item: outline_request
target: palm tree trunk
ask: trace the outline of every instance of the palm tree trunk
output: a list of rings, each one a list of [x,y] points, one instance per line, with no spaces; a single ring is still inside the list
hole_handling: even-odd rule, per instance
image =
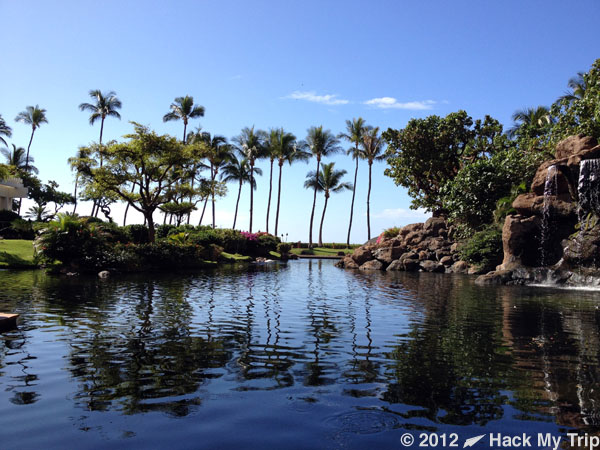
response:
[[[238,207],[240,199],[242,188],[242,184],[243,182],[240,178],[238,194],[237,198],[235,211],[234,216],[234,220],[232,228],[233,229],[235,230],[236,221],[237,219]]]
[[[368,186],[367,205],[367,216],[368,236],[368,240],[372,239],[371,238],[370,219],[370,203],[371,183],[371,177],[372,161],[369,161],[369,182]]]
[[[26,174],[29,170],[29,157],[30,149],[35,131],[35,127],[32,127],[32,132],[29,143],[27,149],[26,159],[25,170]],[[19,199],[18,214],[20,215],[22,203],[22,199],[23,198]]]
[[[350,215],[350,216],[347,239],[347,248],[350,248],[350,241],[351,231],[353,216],[353,210],[355,199],[356,186],[358,169],[359,164],[358,155],[356,155],[356,162],[354,178],[353,192],[352,197]]]
[[[279,164],[278,191],[277,207],[276,211],[275,230],[275,236],[277,236],[278,230],[278,222],[280,207],[281,184],[282,174],[282,168],[283,164],[281,161]]]
[[[211,186],[211,190],[212,210],[212,226],[214,230],[216,228],[215,213],[215,187],[214,185],[216,178],[218,168],[217,170],[216,168],[212,178]]]
[[[317,244],[321,247],[323,246],[322,233],[322,232],[324,221],[325,214],[329,195],[326,191],[325,196],[325,201],[322,216],[320,225],[319,238],[319,244]]]
[[[194,170],[194,174],[192,177],[191,184],[191,188],[193,191],[195,179],[195,173],[197,169],[195,166]],[[191,214],[191,209],[187,216],[187,222],[188,226],[190,224]],[[190,195],[189,199],[191,204],[193,201],[193,195]]]
[[[253,215],[253,196],[254,174],[254,158],[250,158],[250,190],[251,188],[250,197],[250,210],[249,229],[249,233],[252,233]]]
[[[272,158],[270,162],[270,178],[269,191],[267,208],[266,223],[266,231],[268,234],[269,230],[269,222],[270,208],[272,192],[272,185],[273,165],[274,159]]]
[[[315,184],[313,202],[311,213],[310,221],[309,234],[309,248],[313,248],[312,241],[312,235],[314,216],[315,208],[316,204],[317,192],[318,178],[320,163],[320,157],[318,157],[317,160],[316,182]]]
[[[188,122],[184,121],[184,129],[182,142],[185,146],[186,140],[186,133],[187,123]]]
[[[79,174],[77,173],[75,182],[74,193],[74,200],[75,198],[74,206],[72,214],[75,214],[77,206],[77,194],[78,182]]]
[[[200,220],[198,225],[200,226],[202,223],[206,208],[209,196],[208,198],[208,195],[205,199],[201,215]]]
[[[127,202],[126,208],[124,213],[123,226],[126,226],[126,221],[128,213],[129,206],[130,206],[129,202]],[[131,190],[131,194],[133,194],[135,189],[135,183],[133,183],[132,186]]]

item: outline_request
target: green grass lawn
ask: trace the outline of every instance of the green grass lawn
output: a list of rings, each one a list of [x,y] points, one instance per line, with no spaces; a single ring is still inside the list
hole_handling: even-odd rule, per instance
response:
[[[0,268],[10,268],[31,267],[35,266],[34,260],[33,241],[29,240],[0,240]]]
[[[326,248],[316,247],[312,249],[314,250],[314,255],[321,256],[337,256],[338,252],[342,251],[346,254],[351,254],[355,249],[338,249]],[[302,250],[306,250],[308,249],[296,248],[292,248],[291,253],[299,255],[301,254]]]

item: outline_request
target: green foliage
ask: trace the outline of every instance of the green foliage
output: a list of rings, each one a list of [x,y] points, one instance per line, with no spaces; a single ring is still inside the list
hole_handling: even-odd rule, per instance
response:
[[[551,113],[557,120],[551,131],[552,135],[552,139],[555,143],[569,136],[579,134],[595,137],[600,140],[600,59],[597,59],[593,64],[589,72],[581,74],[581,78],[570,95],[563,96],[552,105],[551,109]]]
[[[471,236],[467,241],[463,243],[459,251],[461,259],[482,269],[487,270],[493,270],[495,266],[501,263],[503,254],[502,245],[502,231],[497,227],[492,225],[487,227]]]
[[[181,269],[189,269],[205,267],[208,261],[216,261],[222,251],[220,247],[213,245],[205,247],[190,243],[180,243],[166,240],[153,243],[141,244],[116,244],[111,250],[111,267],[128,272],[155,270],[164,270],[171,271]]]
[[[526,182],[523,182],[518,185],[512,187],[510,195],[503,197],[498,200],[496,204],[496,208],[493,214],[494,222],[499,225],[503,224],[505,219],[508,215],[517,212],[512,206],[512,204],[518,195],[525,193],[528,189]]]
[[[458,111],[443,118],[435,115],[422,119],[411,119],[403,130],[388,129],[383,135],[388,144],[386,154],[389,167],[383,173],[392,178],[396,184],[407,188],[412,199],[411,208],[415,209],[421,207],[434,211],[441,209],[443,205],[441,191],[443,186],[453,179],[464,164],[483,157],[487,157],[505,149],[508,145],[508,140],[502,133],[502,127],[499,122],[487,115],[483,121],[479,120],[475,121],[464,111]]]
[[[291,244],[287,243],[283,243],[281,241],[278,245],[277,243],[277,251],[281,256],[288,255],[290,252],[292,247]]]
[[[509,195],[514,185],[519,185],[523,183],[528,186],[531,182],[537,168],[544,160],[544,154],[534,152],[524,153],[516,148],[496,153],[490,158],[480,159],[461,168],[454,179],[446,183],[440,191],[444,207],[449,213],[449,218],[456,222],[462,222],[474,229],[491,222],[497,203],[500,199]]]
[[[136,244],[143,244],[148,243],[148,229],[145,225],[137,224],[133,224],[122,227],[122,228],[128,239],[124,242],[128,242]]]
[[[392,238],[397,237],[401,229],[400,227],[392,227],[387,229],[382,233],[385,238]]]

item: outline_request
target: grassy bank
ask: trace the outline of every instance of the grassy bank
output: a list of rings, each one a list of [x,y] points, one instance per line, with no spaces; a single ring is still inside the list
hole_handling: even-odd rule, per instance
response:
[[[313,254],[319,256],[337,256],[339,252],[343,252],[346,254],[351,254],[355,249],[336,249],[330,248],[314,247],[313,250]],[[303,250],[305,252],[309,249],[297,248],[292,248],[290,252],[297,255],[301,255]]]
[[[29,240],[0,240],[0,268],[30,268],[35,267],[34,258],[33,241]]]

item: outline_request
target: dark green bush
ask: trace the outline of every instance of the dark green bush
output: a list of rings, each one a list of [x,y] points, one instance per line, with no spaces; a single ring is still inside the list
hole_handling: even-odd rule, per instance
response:
[[[177,227],[174,225],[167,224],[163,224],[156,227],[155,234],[156,239],[159,239],[166,238],[171,230],[175,230]]]
[[[125,231],[128,240],[124,242],[130,242],[136,244],[143,244],[149,242],[148,227],[144,225],[138,224],[126,225],[128,226],[123,227],[124,233]]]
[[[279,243],[277,246],[277,251],[281,256],[289,254],[290,251],[292,247],[291,248],[291,244],[287,243]]]
[[[493,270],[496,266],[502,262],[503,253],[502,244],[502,232],[497,226],[489,226],[481,231],[477,232],[470,238],[461,245],[460,252],[461,259],[471,264],[475,265],[484,270]]]

